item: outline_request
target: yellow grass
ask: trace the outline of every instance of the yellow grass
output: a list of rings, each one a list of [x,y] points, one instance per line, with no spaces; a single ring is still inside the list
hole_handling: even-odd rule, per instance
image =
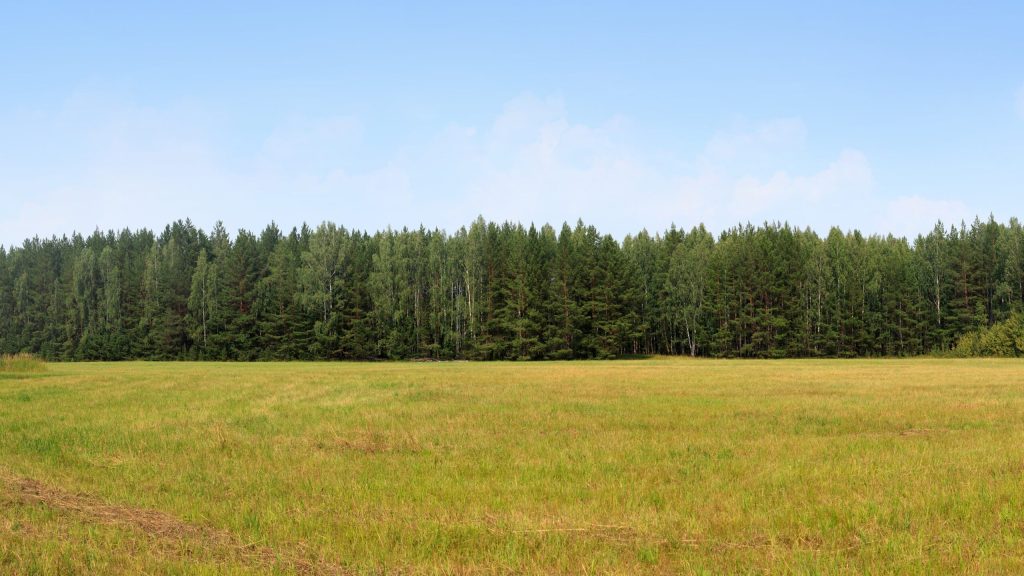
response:
[[[1024,573],[1024,364],[1010,360],[710,361],[654,359],[638,361],[543,363],[214,364],[180,363],[50,364],[47,372],[0,378],[0,574],[544,574],[895,573]]]

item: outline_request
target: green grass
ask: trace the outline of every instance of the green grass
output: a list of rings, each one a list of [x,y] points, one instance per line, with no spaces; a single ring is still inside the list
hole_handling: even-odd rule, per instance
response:
[[[1024,572],[1024,364],[1009,360],[696,361],[657,359],[611,362],[493,363],[229,364],[181,363],[53,364],[44,373],[0,380],[0,574],[260,574],[264,573],[455,574],[647,573],[914,574]]]

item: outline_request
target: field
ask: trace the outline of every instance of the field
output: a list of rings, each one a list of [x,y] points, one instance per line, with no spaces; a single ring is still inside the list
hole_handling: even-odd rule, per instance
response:
[[[1024,363],[1008,360],[741,361],[652,359],[631,361],[544,363],[329,363],[235,364],[173,363],[50,364],[44,373],[0,374],[0,574],[277,574],[898,573],[1024,573]]]

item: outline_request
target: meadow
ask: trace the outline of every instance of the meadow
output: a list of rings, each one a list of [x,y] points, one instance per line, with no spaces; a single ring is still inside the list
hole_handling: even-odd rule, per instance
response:
[[[0,574],[859,574],[1024,573],[1024,364],[1014,360],[844,360],[729,361],[652,358],[647,360],[523,363],[57,363],[32,371],[0,373]]]

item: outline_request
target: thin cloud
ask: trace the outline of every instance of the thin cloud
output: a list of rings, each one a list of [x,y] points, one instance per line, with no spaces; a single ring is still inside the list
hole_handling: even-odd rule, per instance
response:
[[[751,177],[741,177],[735,182],[731,208],[735,214],[750,217],[761,214],[769,214],[784,206],[813,206],[830,199],[846,199],[858,203],[873,191],[874,186],[871,168],[864,154],[856,150],[843,150],[837,158],[819,172],[807,175],[791,176],[788,172],[780,171],[764,182]]]
[[[886,203],[884,215],[882,220],[887,230],[896,235],[912,238],[919,234],[925,234],[930,231],[937,221],[941,221],[947,226],[964,222],[970,222],[976,215],[972,213],[966,204],[957,200],[935,199],[915,195],[898,197]]]
[[[703,223],[717,230],[742,222],[784,221],[825,231],[833,225],[873,232],[912,234],[929,229],[935,217],[966,213],[966,205],[916,196],[891,200],[882,195],[867,154],[854,148],[836,150],[824,163],[808,161],[812,132],[796,117],[728,127],[710,135],[701,152],[692,158],[636,144],[644,140],[626,117],[614,116],[597,123],[575,122],[563,100],[525,95],[507,102],[492,120],[479,126],[449,125],[428,138],[391,151],[373,163],[352,161],[366,142],[366,129],[355,117],[295,118],[269,131],[248,156],[229,155],[230,132],[193,107],[144,108],[113,99],[76,97],[52,113],[38,112],[15,130],[32,131],[37,142],[61,143],[46,178],[31,177],[44,173],[42,166],[18,173],[3,166],[6,212],[0,218],[0,242],[10,245],[27,237],[129,227],[160,227],[169,220],[188,217],[202,227],[221,219],[230,227],[260,228],[273,219],[283,227],[332,220],[346,226],[369,229],[423,225],[454,230],[482,213],[487,219],[558,224],[580,218],[620,237],[643,229],[662,230],[673,224],[688,227]],[[894,209],[911,213],[914,217],[891,218]]]

